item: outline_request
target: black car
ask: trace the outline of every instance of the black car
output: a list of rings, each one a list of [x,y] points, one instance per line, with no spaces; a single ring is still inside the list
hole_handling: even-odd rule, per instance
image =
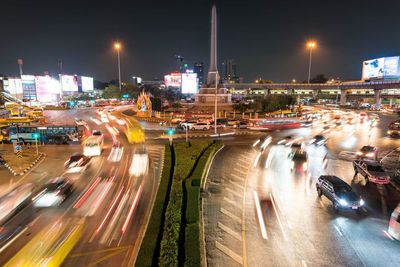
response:
[[[375,146],[369,145],[365,145],[367,146],[363,146],[356,154],[361,158],[367,158],[377,160],[378,158],[378,150]]]
[[[316,184],[316,188],[319,198],[323,195],[327,197],[332,203],[334,207],[336,212],[342,209],[347,209],[356,210],[358,213],[363,208],[364,202],[361,197],[358,196],[348,184],[336,176],[332,175],[321,175],[318,179]]]
[[[87,157],[81,154],[74,154],[64,163],[64,167],[68,170],[66,171],[71,173],[75,172],[79,172],[87,168],[90,160],[90,157]]]
[[[322,135],[316,135],[310,142],[310,144],[314,144],[318,146],[325,145],[327,141],[327,138]]]
[[[41,191],[34,199],[34,206],[39,208],[46,207],[57,206],[61,204],[67,198],[71,195],[74,189],[73,185],[69,180],[62,177],[58,177],[51,180],[43,186]]]
[[[304,149],[298,148],[296,148],[289,156],[291,160],[291,166],[290,164],[291,170],[292,171],[293,171],[296,173],[302,173],[307,171],[308,167],[308,157],[307,153]]]

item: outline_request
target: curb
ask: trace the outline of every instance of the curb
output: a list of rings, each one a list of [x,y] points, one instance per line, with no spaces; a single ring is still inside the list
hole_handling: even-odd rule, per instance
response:
[[[8,163],[5,163],[4,165],[14,176],[23,175],[29,171],[31,169],[37,164],[39,160],[46,156],[46,154],[44,153],[39,153],[39,156],[29,165],[30,166],[26,168],[21,172],[19,173],[14,170],[14,169],[10,167]]]
[[[202,134],[188,135],[188,138],[207,138],[211,137],[213,138],[217,137],[217,138],[221,137],[230,136],[237,136],[248,135],[252,135],[256,133],[246,131],[248,132],[229,133],[223,133],[215,135],[213,134]],[[184,139],[186,138],[185,134],[181,134],[173,136],[173,139]],[[169,139],[169,136],[165,135],[163,136],[161,136],[157,139]]]

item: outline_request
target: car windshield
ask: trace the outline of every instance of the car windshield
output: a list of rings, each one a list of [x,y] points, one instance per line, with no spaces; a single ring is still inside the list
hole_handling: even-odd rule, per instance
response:
[[[307,159],[307,155],[306,152],[302,151],[297,151],[299,152],[295,152],[293,158],[295,160],[305,160]]]
[[[367,165],[367,167],[368,171],[379,172],[384,172],[384,168],[383,170],[382,166],[378,165]]]
[[[345,194],[351,192],[352,192],[352,191],[351,187],[345,186],[340,186],[336,188],[335,191],[338,194]]]
[[[374,151],[374,147],[372,146],[366,146],[362,147],[361,151]]]

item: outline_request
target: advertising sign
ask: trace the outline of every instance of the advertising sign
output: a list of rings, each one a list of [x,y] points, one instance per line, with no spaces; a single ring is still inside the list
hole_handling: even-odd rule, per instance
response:
[[[198,84],[197,77],[197,73],[182,73],[182,94],[196,94],[198,90]]]
[[[78,92],[78,83],[77,76],[69,75],[64,75],[60,74],[61,85],[62,91],[69,92]]]
[[[388,78],[393,78],[400,77],[399,62],[399,57],[397,56],[395,57],[390,57],[380,58],[369,60],[363,62],[362,79],[365,80],[373,79]]]
[[[165,75],[164,80],[166,88],[167,87],[180,87],[182,82],[182,74],[180,73],[172,73],[168,75]]]
[[[5,86],[4,90],[8,91],[9,94],[14,95],[22,94],[22,84],[21,79],[15,78],[9,78],[8,81],[8,86]]]
[[[36,100],[36,95],[35,76],[33,75],[22,75],[21,77],[22,83],[23,95],[23,99],[30,100]]]
[[[41,102],[55,102],[58,100],[58,96],[60,93],[60,83],[56,80],[47,75],[45,76],[35,76],[35,82],[36,88],[37,100]]]
[[[90,92],[94,90],[93,82],[93,78],[91,77],[89,77],[81,76],[81,80],[82,90],[84,92]]]

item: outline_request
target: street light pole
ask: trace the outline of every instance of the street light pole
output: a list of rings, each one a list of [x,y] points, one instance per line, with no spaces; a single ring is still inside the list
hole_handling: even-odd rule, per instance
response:
[[[114,46],[117,51],[118,66],[118,70],[119,84],[119,88],[120,92],[122,91],[121,88],[121,75],[120,60],[120,50],[121,46],[120,43],[115,43],[115,45]]]
[[[308,83],[310,83],[311,73],[312,59],[312,55],[313,49],[316,45],[316,43],[312,41],[313,42],[309,42],[307,45],[310,50],[309,57],[309,61],[308,78]]]

